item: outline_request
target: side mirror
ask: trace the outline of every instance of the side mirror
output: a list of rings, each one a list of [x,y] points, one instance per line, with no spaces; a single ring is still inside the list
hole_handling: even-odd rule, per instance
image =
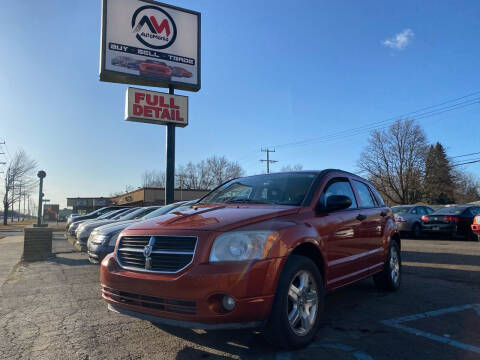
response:
[[[348,196],[340,195],[331,195],[327,198],[326,205],[326,211],[329,212],[343,210],[348,208],[352,205],[352,201]]]

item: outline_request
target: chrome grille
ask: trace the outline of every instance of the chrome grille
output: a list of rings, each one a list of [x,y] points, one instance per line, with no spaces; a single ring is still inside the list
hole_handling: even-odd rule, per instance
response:
[[[119,242],[117,252],[117,258],[120,264],[123,268],[147,272],[170,273],[180,272],[192,262],[197,242],[197,238],[193,236],[145,235],[138,235],[134,236],[122,236]]]

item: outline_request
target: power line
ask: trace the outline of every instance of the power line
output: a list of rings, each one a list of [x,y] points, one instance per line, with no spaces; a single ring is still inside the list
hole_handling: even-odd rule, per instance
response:
[[[275,149],[263,148],[262,147],[261,152],[266,152],[266,159],[261,159],[260,162],[266,162],[267,175],[268,174],[270,173],[270,163],[275,163],[279,161],[275,160],[271,160],[269,154],[270,156],[270,152],[275,152]]]
[[[452,166],[458,166],[470,164],[476,163],[480,162],[480,159],[476,159],[476,160],[469,161],[467,162],[452,164]]]
[[[474,153],[459,155],[451,157],[452,159],[454,158],[465,157],[469,156],[476,155],[480,154],[480,152],[476,152]]]
[[[354,128],[342,130],[331,134],[315,138],[276,145],[274,147],[293,147],[310,145],[316,143],[329,141],[347,137],[354,136],[370,132],[371,130],[378,129],[382,129],[389,126],[399,119],[405,118],[409,114],[417,113],[420,111],[415,111],[402,115],[362,126]],[[444,113],[480,103],[480,97],[468,100],[436,109],[431,111],[421,113],[411,118],[418,120],[438,115]],[[466,97],[463,97],[449,101],[451,102]],[[380,128],[378,124],[384,124]],[[427,108],[432,108],[432,106]],[[445,102],[441,104],[447,103]]]

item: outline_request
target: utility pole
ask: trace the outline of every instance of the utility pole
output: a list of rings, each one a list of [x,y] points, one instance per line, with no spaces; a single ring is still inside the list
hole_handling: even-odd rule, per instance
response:
[[[262,159],[259,161],[264,162],[266,162],[267,175],[268,174],[270,173],[270,163],[275,163],[279,161],[275,160],[271,160],[269,155],[271,151],[272,152],[275,152],[275,149],[262,148],[261,151],[262,152],[266,152],[266,159]]]

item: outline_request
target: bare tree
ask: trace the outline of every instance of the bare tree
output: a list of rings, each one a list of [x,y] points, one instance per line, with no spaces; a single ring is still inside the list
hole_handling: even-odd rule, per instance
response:
[[[141,181],[143,187],[164,187],[165,185],[165,173],[162,171],[150,170],[146,170],[142,175]]]
[[[224,156],[212,156],[195,164],[191,162],[183,166],[179,166],[177,170],[177,186],[180,186],[185,189],[211,189],[231,179],[242,176],[244,172],[240,165],[236,162],[230,161]]]
[[[468,203],[480,200],[480,183],[478,178],[473,174],[464,171],[457,168],[454,172],[454,177],[455,181],[454,188],[454,196],[456,204],[461,204]]]
[[[372,131],[368,140],[368,144],[362,153],[358,163],[360,169],[376,187],[392,204],[408,204],[420,201],[422,197],[422,182],[425,166],[425,158],[427,149],[426,136],[421,127],[413,120],[398,120],[386,130],[381,131],[377,130]]]
[[[5,174],[5,180],[4,178],[5,187],[3,199],[3,205],[4,209],[3,214],[3,224],[7,225],[8,214],[9,210],[15,202],[20,200],[24,195],[32,192],[37,182],[33,172],[37,166],[36,160],[31,159],[23,150],[19,150],[11,160]]]
[[[303,170],[303,165],[299,163],[292,165],[290,164],[282,167],[281,170],[283,172],[299,171]]]

